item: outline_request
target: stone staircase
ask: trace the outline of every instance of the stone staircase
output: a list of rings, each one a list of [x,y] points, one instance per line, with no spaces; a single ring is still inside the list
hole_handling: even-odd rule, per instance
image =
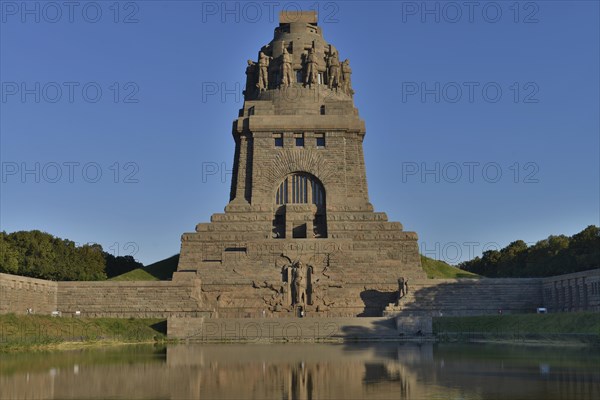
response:
[[[543,304],[540,279],[470,279],[453,279],[415,280],[409,283],[410,287],[408,292],[400,301],[398,305],[391,303],[384,310],[384,316],[401,315],[459,316],[495,314],[500,313],[532,313]]]

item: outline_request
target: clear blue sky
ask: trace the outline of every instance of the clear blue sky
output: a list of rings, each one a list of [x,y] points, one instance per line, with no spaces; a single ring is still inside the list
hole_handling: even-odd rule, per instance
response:
[[[260,47],[270,41],[277,22],[270,10],[319,7],[325,38],[339,49],[341,59],[351,59],[356,104],[368,127],[364,145],[371,201],[375,208],[419,234],[423,253],[453,263],[517,239],[534,242],[553,234],[573,234],[591,224],[599,224],[599,86],[599,9],[597,1],[478,2],[468,6],[461,2],[414,2],[212,2],[186,1],[80,2],[71,9],[62,2],[1,1],[0,56],[2,91],[0,122],[2,171],[0,229],[8,231],[38,229],[81,243],[96,242],[112,253],[131,254],[146,264],[178,253],[181,233],[193,231],[196,223],[209,221],[212,213],[223,211],[229,197],[230,174],[202,175],[203,168],[232,168],[234,146],[230,127],[242,105],[241,94],[210,95],[206,89],[244,87],[246,59],[256,59]]]

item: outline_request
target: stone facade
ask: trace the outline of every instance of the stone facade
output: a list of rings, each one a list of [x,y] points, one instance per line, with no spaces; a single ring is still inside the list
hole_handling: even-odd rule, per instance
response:
[[[547,278],[543,279],[543,288],[544,304],[548,311],[553,312],[586,311],[600,311],[600,269],[586,271]]]
[[[220,317],[249,317],[267,314],[284,317],[309,312],[336,317],[379,315],[386,303],[374,304],[366,311],[361,297],[394,283],[401,276],[413,279],[426,278],[420,264],[416,233],[403,231],[401,223],[388,221],[385,213],[375,212],[369,200],[363,151],[366,128],[354,104],[349,60],[340,61],[338,49],[324,40],[314,12],[288,13],[281,16],[272,41],[261,48],[256,61],[248,60],[244,105],[233,125],[235,149],[230,200],[223,213],[213,215],[210,222],[196,225],[196,232],[183,234],[180,261],[174,280],[196,278],[201,281],[202,304]],[[303,296],[295,296],[299,287],[303,288]]]
[[[534,313],[538,307],[546,307],[549,312],[574,311],[600,311],[600,269],[547,278],[515,279],[423,279],[409,280],[407,294],[397,303],[398,283],[378,284],[367,279],[341,289],[349,300],[347,306],[338,308],[338,313],[347,316],[375,317],[383,315],[407,317],[420,316],[461,316],[495,314],[501,309],[504,313]],[[225,306],[216,312],[201,299],[208,294],[201,291],[200,280],[143,282],[128,281],[118,282],[55,282],[0,273],[0,314],[12,313],[25,315],[29,308],[35,314],[49,315],[53,311],[60,311],[63,316],[72,316],[78,310],[84,317],[153,317],[157,318],[180,317],[226,318],[238,315],[268,318],[287,315],[263,312],[258,298],[254,308],[236,308],[235,303],[239,299],[230,294],[227,300],[234,304],[229,311]],[[307,310],[306,319],[329,317],[327,313]],[[259,291],[272,291],[265,287],[252,289]],[[248,301],[245,293],[241,293],[242,302]],[[553,296],[556,287],[560,297]],[[580,294],[577,302],[577,285]],[[222,284],[227,289],[228,281]],[[222,296],[218,301],[225,301]],[[325,318],[323,323],[331,318]]]
[[[25,315],[29,309],[32,314],[49,315],[54,311],[59,311],[62,316],[73,316],[78,310],[81,317],[154,318],[166,318],[170,316],[182,316],[195,317],[209,315],[202,311],[199,301],[199,287],[194,280],[181,282],[161,281],[132,281],[114,282],[110,281],[96,282],[92,281],[80,282],[56,282],[0,273],[0,314],[12,313]]]

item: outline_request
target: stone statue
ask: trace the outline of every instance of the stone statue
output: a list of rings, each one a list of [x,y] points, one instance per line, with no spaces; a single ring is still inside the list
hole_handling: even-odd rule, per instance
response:
[[[400,299],[401,299],[407,295],[408,291],[408,279],[403,278],[405,277],[402,277],[398,278],[398,297],[395,305],[399,305]]]
[[[266,56],[262,51],[260,53],[258,64],[259,70],[259,77],[257,85],[260,91],[266,90],[268,87],[268,68],[272,57]]]
[[[351,86],[351,75],[352,71],[347,58],[342,64],[341,68],[342,76],[342,81],[343,91],[348,94],[352,94],[353,92]]]
[[[284,44],[283,50],[281,68],[281,77],[282,75],[281,85],[286,86],[290,86],[294,82],[292,62],[292,56],[288,53],[287,49]]]
[[[305,61],[306,63],[306,69],[305,84],[311,86],[318,83],[318,62],[313,48],[310,48],[307,56]]]
[[[295,290],[294,301],[294,305],[306,305],[307,301],[306,296],[306,290],[307,286],[306,281],[306,272],[302,262],[298,261],[295,265],[294,269],[293,284]]]
[[[332,52],[332,53],[327,59],[328,74],[329,78],[328,84],[329,88],[337,88],[340,83],[340,64],[338,56],[336,52]]]
[[[255,90],[257,86],[258,81],[257,72],[257,64],[251,60],[247,60],[248,66],[247,64],[246,73],[247,77],[245,90],[243,94],[246,96],[250,96]]]
[[[398,297],[401,298],[404,296],[405,292],[405,281],[403,277],[399,277],[401,278],[398,278]]]

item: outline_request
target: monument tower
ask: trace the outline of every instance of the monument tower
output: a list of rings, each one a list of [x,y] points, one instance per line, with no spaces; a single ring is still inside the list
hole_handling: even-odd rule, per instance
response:
[[[416,233],[403,231],[400,222],[388,222],[385,213],[375,212],[369,200],[363,151],[365,124],[354,105],[350,62],[342,59],[337,49],[324,40],[315,12],[283,12],[272,41],[259,50],[256,61],[248,59],[244,104],[232,126],[235,150],[230,199],[224,213],[214,214],[210,223],[199,223],[195,233],[183,233],[180,260],[174,279],[199,279],[198,302],[215,317],[288,316],[309,313],[327,316],[378,316],[394,298],[398,278],[412,279],[426,277],[420,264]]]

